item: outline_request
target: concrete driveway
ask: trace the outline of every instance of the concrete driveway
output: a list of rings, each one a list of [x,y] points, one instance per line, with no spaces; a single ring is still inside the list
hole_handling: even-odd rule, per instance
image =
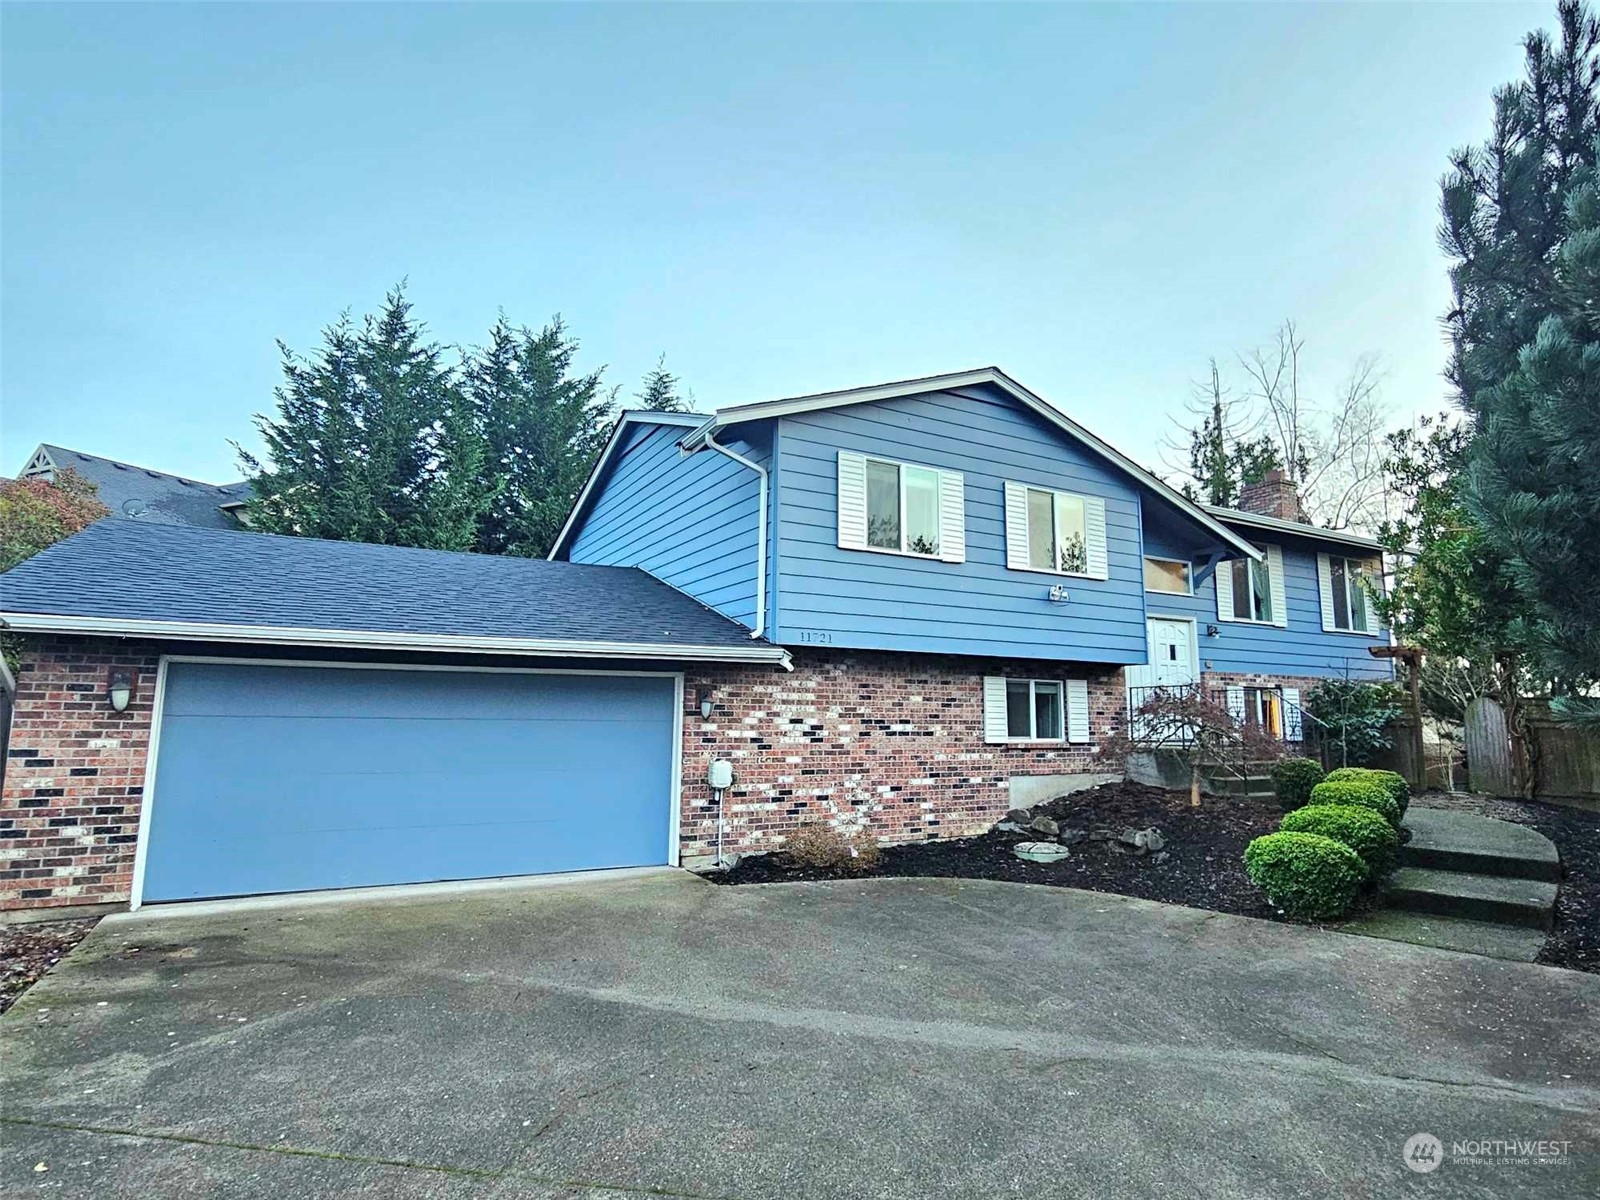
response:
[[[1083,892],[946,879],[723,888],[675,875],[399,902],[109,920],[1,1021],[0,1194],[98,1197],[553,1196],[829,1197],[1578,1196],[1600,1191],[1600,978]],[[1402,1143],[1422,1131],[1453,1141],[1522,1138],[1572,1143],[1563,1164],[1403,1166]]]

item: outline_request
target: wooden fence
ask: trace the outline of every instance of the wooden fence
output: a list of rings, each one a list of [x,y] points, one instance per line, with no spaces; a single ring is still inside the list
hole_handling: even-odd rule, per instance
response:
[[[1556,723],[1543,705],[1525,700],[1526,758],[1533,796],[1540,799],[1590,801],[1600,800],[1600,736],[1594,732]],[[1490,698],[1480,696],[1468,705],[1464,730],[1465,745],[1471,790],[1511,798],[1518,795],[1516,731],[1511,728],[1502,705]]]

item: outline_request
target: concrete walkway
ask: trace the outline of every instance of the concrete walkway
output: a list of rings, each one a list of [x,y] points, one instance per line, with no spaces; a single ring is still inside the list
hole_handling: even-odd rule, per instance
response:
[[[728,888],[677,876],[379,904],[109,920],[0,1022],[1,1194],[70,1197],[576,1196],[815,1197],[1577,1196],[1600,1190],[1600,977],[1068,890],[956,880],[902,880]],[[1454,1140],[1517,1137],[1571,1142],[1567,1165],[1444,1165],[1428,1176],[1405,1169],[1401,1146],[1419,1131]]]

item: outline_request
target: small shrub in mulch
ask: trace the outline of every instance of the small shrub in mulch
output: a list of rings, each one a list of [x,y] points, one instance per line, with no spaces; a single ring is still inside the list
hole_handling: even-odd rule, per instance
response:
[[[1401,823],[1400,809],[1389,790],[1379,783],[1363,779],[1326,780],[1311,789],[1311,803],[1317,805],[1349,805],[1366,807],[1378,812],[1397,830]]]
[[[9,1008],[17,998],[71,951],[97,924],[96,919],[74,921],[0,926],[0,1013]]]
[[[1392,867],[1401,842],[1395,830],[1381,814],[1369,808],[1350,805],[1309,805],[1286,814],[1280,826],[1283,831],[1312,833],[1331,838],[1347,846],[1359,855],[1367,870],[1370,879],[1376,880]]]
[[[1410,801],[1410,788],[1405,778],[1396,771],[1361,767],[1340,767],[1328,773],[1326,780],[1332,782],[1358,781],[1376,784],[1389,792],[1403,818]]]
[[[1357,853],[1343,843],[1315,833],[1281,832],[1257,838],[1247,846],[1244,857],[1248,875],[1267,895],[1269,900],[1290,916],[1310,920],[1342,917],[1354,903],[1368,872]]]
[[[1318,760],[1302,757],[1280,759],[1269,770],[1280,805],[1286,812],[1307,805],[1310,801],[1311,790],[1326,777],[1324,771]]]
[[[789,857],[802,868],[835,875],[858,875],[870,873],[878,864],[881,849],[875,836],[864,830],[845,831],[821,822],[803,824],[785,838],[785,846]]]

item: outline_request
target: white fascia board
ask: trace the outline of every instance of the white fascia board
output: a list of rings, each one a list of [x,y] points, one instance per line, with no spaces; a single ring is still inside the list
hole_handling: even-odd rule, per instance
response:
[[[1377,553],[1385,548],[1377,540],[1348,531],[1330,530],[1299,522],[1215,506],[1207,505],[1206,510],[1226,522],[1263,530],[1277,532],[1304,538],[1359,548]]]
[[[1121,469],[1234,550],[1258,561],[1264,557],[1261,550],[1217,521],[1202,508],[1064,414],[1060,410],[993,367],[977,369],[886,384],[719,409],[680,443],[686,451],[700,449],[706,437],[732,424],[896,398],[937,390],[948,390],[990,383]]]
[[[457,635],[321,629],[6,612],[0,614],[0,626],[20,633],[48,633],[150,638],[168,640],[426,652],[453,652],[603,659],[655,659],[738,663],[765,663],[791,668],[789,651],[777,646],[711,646],[541,638],[501,638]]]

